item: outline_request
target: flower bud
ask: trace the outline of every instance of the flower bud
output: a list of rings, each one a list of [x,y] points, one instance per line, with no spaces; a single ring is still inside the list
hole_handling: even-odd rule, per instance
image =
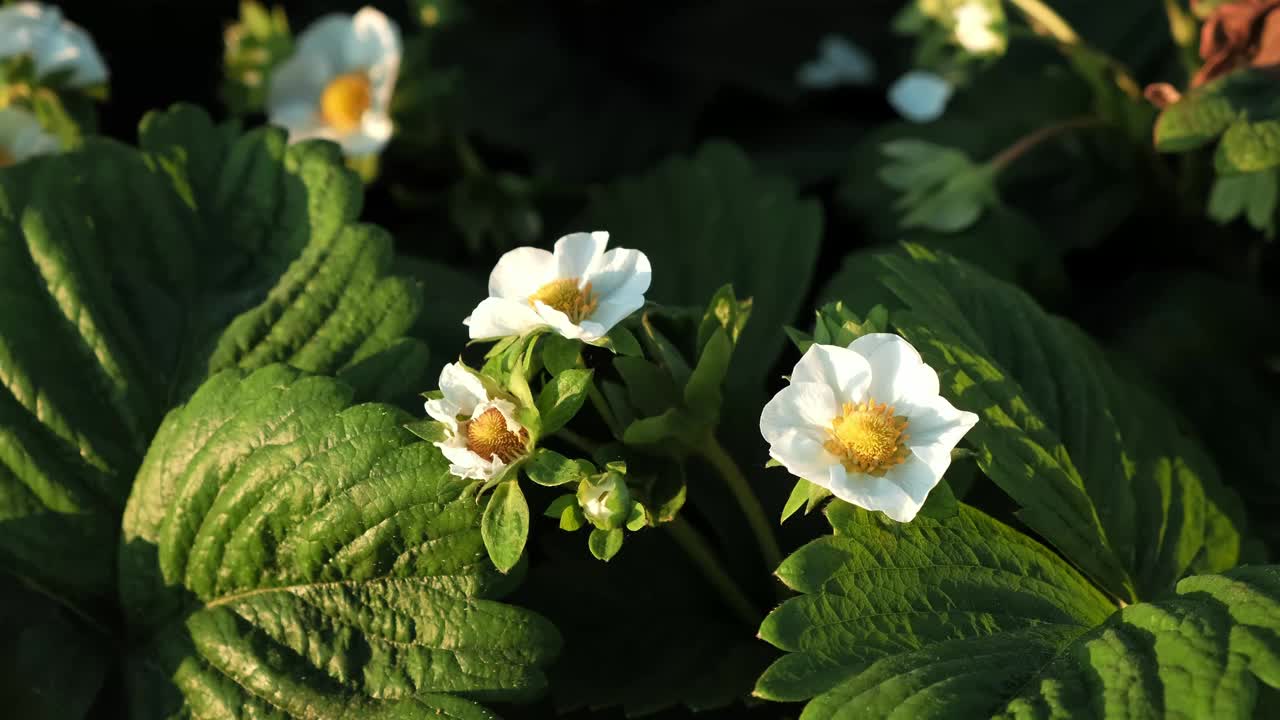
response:
[[[609,472],[580,482],[577,494],[578,503],[587,519],[596,527],[603,530],[611,530],[621,528],[626,522],[632,506],[632,498],[624,475],[616,472]]]

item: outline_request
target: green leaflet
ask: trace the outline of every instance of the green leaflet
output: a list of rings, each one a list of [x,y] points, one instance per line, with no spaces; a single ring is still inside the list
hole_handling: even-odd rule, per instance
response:
[[[599,196],[587,210],[580,226],[610,230],[612,245],[638,248],[647,254],[655,270],[648,298],[675,306],[703,306],[727,282],[742,296],[753,298],[751,322],[741,329],[740,352],[730,374],[730,384],[753,389],[760,386],[786,340],[776,329],[792,321],[806,296],[816,260],[823,221],[818,203],[798,197],[795,187],[784,179],[761,174],[735,145],[716,141],[703,146],[692,158],[675,157],[640,177],[618,181]]]
[[[489,717],[485,710],[446,693],[493,700],[525,699],[545,686],[542,669],[558,651],[559,635],[543,617],[491,600],[511,585],[486,560],[478,506],[468,482],[452,477],[439,451],[401,428],[408,416],[390,406],[369,404],[349,407],[350,387],[275,364],[249,374],[234,369],[214,376],[185,404],[170,413],[147,454],[128,505],[120,551],[120,595],[138,646],[128,666],[134,717],[165,717],[179,708],[197,717],[241,717],[242,707],[292,717],[419,717],[433,713],[466,718]]]
[[[1184,578],[1171,595],[1117,611],[1079,575],[1043,546],[965,505],[949,519],[922,518],[901,525],[843,503],[832,503],[827,514],[837,534],[812,541],[780,566],[778,576],[801,595],[784,603],[763,622],[760,636],[788,653],[760,677],[756,694],[773,700],[811,700],[802,715],[803,720],[893,717],[932,718],[1074,718],[1087,708],[1091,718],[1162,717],[1169,711],[1188,717],[1250,718],[1258,680],[1275,687],[1280,679],[1280,567],[1244,567],[1216,576]]]
[[[1199,148],[1220,138],[1215,163],[1220,173],[1255,172],[1271,169],[1280,165],[1280,103],[1277,104],[1273,78],[1264,70],[1246,69],[1231,73],[1192,91],[1162,112],[1155,126],[1155,142],[1157,149],[1166,152],[1183,152]]]
[[[983,419],[966,438],[978,448],[981,469],[1022,507],[1018,515],[1109,592],[1130,602],[1160,595],[1188,572],[1217,572],[1236,564],[1240,540],[1234,523],[1236,499],[1222,487],[1216,469],[1195,440],[1185,435],[1169,412],[1141,388],[1122,382],[1093,343],[1073,325],[1045,313],[1025,293],[957,260],[909,245],[910,257],[884,256],[881,261],[890,271],[884,282],[910,310],[893,314],[893,324],[939,372],[944,393],[959,407],[977,412]]]
[[[0,566],[87,606],[113,593],[111,551],[130,481],[166,409],[181,401],[210,374],[229,367],[254,368],[277,362],[345,378],[362,397],[393,398],[419,386],[427,349],[406,336],[420,308],[418,288],[388,273],[392,242],[383,230],[355,223],[361,204],[360,185],[331,144],[309,143],[286,148],[284,132],[267,128],[239,137],[191,107],[178,107],[143,120],[139,151],[104,139],[91,140],[77,152],[23,164],[0,173],[0,499]]]

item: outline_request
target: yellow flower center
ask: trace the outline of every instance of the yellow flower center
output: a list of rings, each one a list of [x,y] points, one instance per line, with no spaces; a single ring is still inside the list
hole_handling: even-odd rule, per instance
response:
[[[905,433],[909,423],[906,418],[895,416],[893,407],[870,400],[859,404],[845,403],[842,408],[842,414],[833,420],[828,439],[824,446],[830,452],[840,458],[847,471],[882,477],[888,470],[904,461],[909,453],[905,443],[910,437]]]
[[[522,429],[517,433],[508,429],[506,420],[499,408],[490,408],[479,416],[467,422],[465,428],[468,449],[487,460],[496,455],[506,464],[525,453],[528,433]]]
[[[359,127],[363,116],[372,104],[372,92],[370,80],[364,72],[351,72],[335,77],[323,91],[320,102],[320,112],[325,123],[341,132],[348,132]]]
[[[529,305],[533,305],[538,301],[566,314],[572,322],[577,323],[588,317],[598,307],[598,299],[593,296],[590,282],[580,289],[578,286],[579,280],[575,278],[561,278],[545,284],[529,297]]]
[[[0,168],[7,167],[15,163],[16,159],[7,149],[0,147]]]

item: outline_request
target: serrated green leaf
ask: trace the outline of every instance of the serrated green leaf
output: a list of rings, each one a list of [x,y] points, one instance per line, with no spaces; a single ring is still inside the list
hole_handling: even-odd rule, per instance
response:
[[[238,138],[194,108],[180,106],[146,117],[140,130],[141,151],[95,138],[78,151],[24,163],[0,173],[0,461],[0,517],[8,531],[0,535],[0,565],[70,599],[112,595],[111,555],[130,482],[163,415],[212,373],[234,367],[249,369],[277,362],[349,379],[363,397],[396,397],[420,386],[425,347],[404,337],[421,306],[414,286],[388,273],[392,241],[381,229],[356,223],[361,203],[360,187],[331,143],[287,144],[283,130],[261,129]]]
[[[607,336],[609,347],[619,355],[629,357],[642,357],[643,351],[639,342],[633,333],[626,327],[621,324],[611,329]]]
[[[1277,203],[1280,199],[1280,180],[1277,176],[1279,171],[1273,169],[1259,172],[1221,175],[1216,178],[1208,201],[1207,210],[1209,217],[1220,224],[1227,224],[1243,216],[1252,227],[1271,236],[1275,235]]]
[[[1280,567],[1239,568],[1224,575],[1186,577],[1168,597],[1118,610],[1048,549],[971,508],[961,506],[958,514],[945,520],[918,518],[910,524],[891,523],[838,501],[827,511],[836,533],[807,544],[784,562],[778,576],[801,595],[785,602],[762,623],[761,636],[789,654],[774,663],[758,681],[756,695],[775,700],[810,701],[802,717],[917,718],[1028,718],[1075,717],[1085,708],[1100,718],[1159,717],[1171,712],[1192,717],[1251,718],[1257,680],[1275,686],[1280,680],[1280,657],[1275,644],[1280,627]]]
[[[544,512],[544,516],[559,519],[564,511],[569,508],[577,505],[577,499],[575,494],[562,495],[553,500]]]
[[[530,517],[528,506],[518,482],[513,478],[497,484],[489,499],[482,517],[481,528],[484,544],[490,559],[500,572],[507,573],[520,561],[528,536]]]
[[[978,465],[1022,507],[1018,516],[1110,592],[1129,601],[1160,595],[1186,573],[1223,570],[1235,564],[1240,541],[1231,516],[1218,498],[1225,496],[1215,467],[1193,439],[1186,437],[1167,411],[1142,389],[1125,383],[1113,371],[1097,347],[1077,328],[1044,312],[1021,291],[956,260],[914,246],[908,248],[913,257],[885,256],[882,261],[891,274],[883,281],[911,310],[894,314],[894,325],[941,375],[943,390],[959,408],[973,410],[983,418],[965,439],[979,449]]]
[[[1224,133],[1215,156],[1215,166],[1220,173],[1251,173],[1272,170],[1280,165],[1280,118],[1254,122],[1240,120],[1232,124]]]
[[[538,408],[542,424],[542,432],[549,435],[553,434],[569,422],[578,412],[586,400],[593,378],[593,371],[585,369],[569,369],[555,375],[545,384],[538,397]]]
[[[660,414],[670,408],[678,406],[681,401],[681,393],[671,376],[653,363],[643,358],[635,357],[616,357],[613,362],[613,366],[625,384],[628,392],[628,397],[633,407],[643,416],[651,416]]]
[[[589,538],[589,548],[593,556],[602,561],[608,562],[620,551],[624,538],[624,533],[622,529],[605,530],[595,527],[591,532]]]
[[[1164,109],[1155,124],[1155,146],[1161,152],[1184,152],[1204,146],[1221,137],[1217,161],[1220,170],[1232,172],[1251,172],[1276,167],[1280,160],[1280,102],[1277,102],[1273,77],[1265,70],[1247,69],[1228,74],[1190,92],[1179,101]]]
[[[451,476],[440,451],[405,431],[406,414],[386,405],[348,405],[352,390],[338,382],[275,364],[249,374],[234,369],[214,376],[184,405],[170,412],[147,454],[126,510],[119,560],[120,594],[135,644],[128,664],[135,717],[163,717],[178,711],[194,717],[237,717],[244,712],[272,712],[278,717],[409,717],[430,712],[488,718],[487,712],[448,693],[498,700],[530,697],[546,684],[540,672],[559,646],[554,628],[536,615],[490,600],[511,586],[486,560],[479,506],[471,491],[473,483]]]
[[[571,459],[545,448],[540,448],[534,454],[522,467],[533,482],[543,486],[554,487],[573,482],[579,482],[595,471],[593,466],[587,461]]]
[[[608,227],[616,244],[645,251],[656,269],[648,298],[671,305],[702,307],[727,282],[739,295],[754,298],[752,322],[741,332],[741,362],[734,365],[732,384],[755,388],[761,383],[785,342],[776,329],[793,319],[806,295],[815,264],[823,218],[816,202],[800,198],[790,181],[761,174],[738,148],[721,141],[705,144],[692,158],[672,157],[644,176],[617,182],[597,197],[585,214],[583,227]]]
[[[712,296],[698,328],[697,349],[700,353],[711,337],[716,328],[723,328],[728,334],[730,341],[735,345],[748,322],[753,304],[752,299],[739,300],[734,292],[732,285],[724,285]]]

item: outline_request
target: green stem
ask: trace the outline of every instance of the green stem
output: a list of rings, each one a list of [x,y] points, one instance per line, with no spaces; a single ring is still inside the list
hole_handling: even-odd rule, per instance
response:
[[[1100,118],[1089,116],[1082,116],[1040,128],[1019,139],[991,159],[988,165],[998,173],[1025,154],[1046,141],[1063,133],[1076,129],[1102,126],[1106,123]]]
[[[1189,77],[1196,72],[1200,62],[1197,46],[1197,23],[1194,17],[1182,7],[1178,0],[1162,0],[1168,21],[1171,37],[1180,50],[1180,59]]]
[[[746,624],[754,629],[758,627],[763,616],[755,607],[740,588],[723,568],[713,552],[707,540],[682,517],[678,517],[663,525],[698,567],[706,578],[717,590],[725,602]]]
[[[1049,35],[1064,45],[1078,45],[1081,41],[1079,36],[1071,26],[1049,6],[1040,0],[1009,0],[1037,31]]]
[[[771,572],[776,570],[782,563],[782,555],[773,531],[773,527],[761,504],[741,471],[714,436],[709,436],[699,449],[702,457],[717,470],[737,500],[748,522],[767,565]]]

